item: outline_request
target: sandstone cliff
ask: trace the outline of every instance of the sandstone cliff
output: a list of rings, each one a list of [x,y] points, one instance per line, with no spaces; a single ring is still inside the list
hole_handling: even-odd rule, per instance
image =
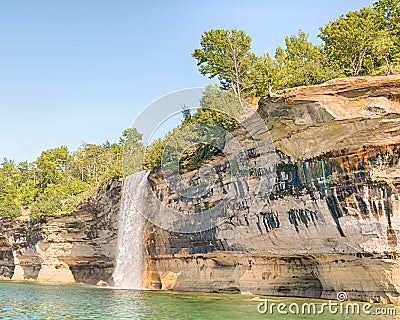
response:
[[[250,130],[257,133],[257,138],[250,139],[243,127],[234,132],[246,154],[251,159],[248,179],[235,179],[230,172],[228,161],[222,157],[216,157],[210,163],[215,169],[215,183],[208,193],[195,199],[188,199],[173,191],[161,172],[157,172],[150,177],[151,191],[165,204],[180,211],[188,211],[192,208],[202,211],[214,206],[234,189],[234,197],[229,199],[224,220],[209,230],[191,234],[167,231],[153,225],[149,226],[146,248],[148,253],[146,283],[150,288],[240,292],[247,291],[262,294],[334,298],[337,291],[346,291],[351,299],[400,303],[399,232],[400,222],[399,176],[400,172],[400,76],[335,79],[321,85],[284,90],[260,100],[258,112],[266,123]],[[276,153],[275,171],[273,175],[260,164],[261,153],[257,152],[253,141],[272,138]],[[200,178],[199,171],[183,173],[182,179],[189,185],[195,185]],[[272,187],[253,189],[263,176],[272,176]],[[254,206],[255,196],[258,200]]]
[[[43,221],[27,221],[23,219],[15,221],[1,221],[0,228],[0,279],[23,280],[34,280],[46,282],[102,284],[111,283],[116,249],[117,225],[120,195],[120,183],[114,182],[105,190],[100,190],[98,196],[81,204],[73,214],[67,216],[53,217]]]

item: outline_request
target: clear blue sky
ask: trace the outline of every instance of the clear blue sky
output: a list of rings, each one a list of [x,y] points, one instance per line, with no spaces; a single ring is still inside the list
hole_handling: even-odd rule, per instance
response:
[[[107,1],[95,0],[35,1],[1,0],[0,5],[0,159],[7,157],[18,162],[24,160],[32,161],[45,149],[66,144],[73,151],[82,142],[101,143],[107,140],[116,141],[124,128],[130,127],[138,113],[151,102],[161,96],[176,90],[207,85],[211,81],[198,73],[195,61],[190,55],[194,48],[198,47],[201,34],[208,29],[244,29],[253,39],[253,51],[259,55],[265,51],[274,52],[275,47],[283,44],[285,35],[297,34],[300,28],[310,34],[310,40],[317,42],[318,28],[348,11],[370,5],[374,1],[360,0],[329,0],[201,1]]]

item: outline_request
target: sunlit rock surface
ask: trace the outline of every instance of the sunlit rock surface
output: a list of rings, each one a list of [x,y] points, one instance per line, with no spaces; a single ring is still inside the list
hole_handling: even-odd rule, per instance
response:
[[[351,299],[400,303],[400,273],[398,255],[400,247],[398,242],[400,222],[399,174],[400,170],[400,76],[336,79],[321,85],[284,90],[260,100],[258,111],[267,124],[259,129],[272,137],[276,151],[275,179],[272,190],[265,193],[257,212],[250,204],[255,195],[251,190],[251,184],[265,173],[255,167],[246,184],[233,181],[223,156],[217,157],[209,163],[217,169],[218,181],[207,197],[187,200],[174,193],[162,177],[162,171],[155,174],[150,181],[152,190],[165,203],[180,210],[188,210],[190,206],[204,210],[205,205],[212,206],[234,187],[240,195],[234,199],[234,210],[228,213],[226,221],[207,231],[195,234],[173,233],[150,225],[146,246],[148,253],[146,280],[149,287],[162,289],[243,292],[248,291],[260,294],[335,298],[337,291],[345,291]],[[257,155],[252,145],[242,138],[242,145],[256,167]],[[183,173],[183,179],[190,185],[199,179],[198,171]]]
[[[24,280],[34,280],[48,282],[102,284],[107,283],[112,284],[112,277],[116,247],[117,223],[120,195],[120,183],[112,183],[107,190],[101,190],[97,197],[81,204],[72,215],[50,218],[45,221],[1,221],[0,230],[0,275],[1,279]]]

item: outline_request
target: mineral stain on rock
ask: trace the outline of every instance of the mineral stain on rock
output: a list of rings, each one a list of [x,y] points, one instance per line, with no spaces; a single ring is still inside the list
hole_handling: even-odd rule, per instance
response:
[[[399,303],[400,287],[398,252],[399,248],[397,239],[400,227],[400,208],[399,193],[400,171],[400,103],[395,99],[400,93],[400,76],[335,79],[321,85],[282,90],[274,96],[261,99],[258,110],[267,125],[257,131],[272,136],[277,157],[274,169],[275,175],[272,187],[268,192],[253,192],[252,186],[262,177],[269,174],[271,168],[257,167],[261,154],[243,133],[237,135],[251,161],[248,191],[234,187],[238,197],[230,203],[235,210],[227,211],[227,221],[216,226],[212,233],[204,233],[196,241],[185,235],[179,237],[180,251],[174,250],[178,238],[176,234],[151,226],[152,242],[145,245],[152,248],[147,258],[145,275],[148,287],[152,287],[153,279],[162,288],[181,290],[217,291],[232,288],[261,294],[334,298],[337,291],[346,291],[350,299]],[[211,161],[220,178],[211,191],[211,202],[218,203],[230,188],[231,176],[224,171],[224,158],[218,157]],[[151,189],[184,210],[206,199],[184,201],[162,179],[151,185]],[[181,178],[188,182],[197,178],[197,172],[186,172]],[[193,248],[203,247],[209,245],[207,250],[195,254]],[[225,261],[224,265],[214,266],[216,257]],[[256,198],[260,209],[255,212],[252,202]],[[177,276],[172,279],[168,276],[171,272]],[[250,269],[247,261],[252,261]],[[197,267],[200,260],[202,268]]]

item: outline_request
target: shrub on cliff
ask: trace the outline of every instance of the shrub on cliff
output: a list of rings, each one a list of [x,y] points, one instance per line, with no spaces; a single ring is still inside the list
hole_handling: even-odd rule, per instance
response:
[[[46,216],[66,214],[71,212],[75,209],[77,205],[82,199],[79,195],[83,193],[89,187],[82,182],[76,181],[71,184],[51,184],[46,187],[44,191],[40,194],[31,207],[31,216],[34,218],[42,218]]]
[[[238,125],[238,120],[243,110],[236,96],[225,90],[221,90],[215,85],[209,85],[203,93],[199,108],[192,116],[188,110],[183,110],[183,120],[180,126],[172,130],[162,138],[156,140],[147,148],[144,159],[144,165],[146,169],[153,170],[159,167],[166,166],[178,159],[182,169],[186,168],[196,168],[207,159],[221,151],[217,146],[225,139],[225,130],[230,130]]]

